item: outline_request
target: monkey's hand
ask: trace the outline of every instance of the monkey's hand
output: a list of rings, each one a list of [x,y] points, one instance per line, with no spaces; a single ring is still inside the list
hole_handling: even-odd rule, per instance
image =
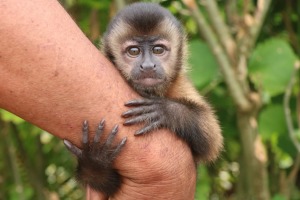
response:
[[[142,99],[132,100],[126,103],[125,102],[125,106],[131,107],[135,107],[130,109],[122,114],[122,117],[127,118],[124,123],[124,125],[132,125],[140,123],[144,123],[145,125],[144,127],[136,132],[135,135],[139,135],[147,133],[152,131],[153,130],[163,127],[165,127],[169,128],[167,118],[168,120],[168,112],[167,108],[172,102],[166,99],[154,98],[156,99]]]
[[[187,99],[175,99],[157,98],[153,99],[145,99],[131,100],[124,105],[132,108],[122,114],[125,119],[124,125],[130,125],[144,123],[144,127],[136,132],[135,135],[140,135],[162,127],[166,128],[174,132],[179,137],[186,141],[188,143],[192,150],[195,160],[210,161],[215,159],[219,153],[222,143],[222,138],[218,124],[212,112],[208,107],[200,106],[193,102]]]
[[[76,178],[79,182],[85,186],[88,185],[94,190],[102,192],[108,196],[112,196],[119,188],[121,184],[121,180],[120,176],[114,168],[113,170],[113,162],[119,153],[126,142],[127,138],[123,138],[120,143],[115,146],[112,144],[118,131],[118,126],[116,125],[108,136],[107,140],[101,144],[100,139],[103,132],[105,122],[103,119],[98,126],[93,142],[89,142],[89,136],[88,122],[84,120],[82,131],[83,132],[82,143],[83,148],[82,150],[77,147],[68,140],[64,140],[64,143],[68,150],[78,157],[78,164],[76,174]]]

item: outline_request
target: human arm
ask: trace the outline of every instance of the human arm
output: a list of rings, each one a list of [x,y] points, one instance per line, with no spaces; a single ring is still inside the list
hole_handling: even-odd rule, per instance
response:
[[[93,128],[102,118],[106,118],[108,131],[115,124],[123,124],[121,113],[125,111],[124,102],[139,97],[127,85],[112,66],[87,39],[63,9],[56,0],[34,0],[30,1],[2,0],[0,4],[0,36],[1,40],[0,51],[0,107],[12,112],[58,137],[68,139],[80,147],[81,136],[80,132],[82,121],[87,119]],[[134,137],[133,134],[137,127],[132,128],[120,126],[119,138],[128,137],[128,141],[122,153],[117,159],[115,164],[120,173],[124,178],[120,192],[116,195],[115,199],[139,199],[147,197],[151,199],[193,199],[196,173],[190,151],[186,144],[165,130],[158,131],[147,137]],[[89,199],[96,199],[97,194],[92,192]]]

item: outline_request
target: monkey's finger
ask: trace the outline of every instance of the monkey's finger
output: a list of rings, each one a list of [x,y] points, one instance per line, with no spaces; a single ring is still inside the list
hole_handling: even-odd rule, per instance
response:
[[[110,146],[114,138],[118,131],[118,125],[115,125],[108,137],[105,143],[105,145],[106,147]]]
[[[69,141],[67,140],[63,140],[64,144],[69,151],[78,157],[81,158],[82,154],[82,150],[77,147]]]
[[[116,148],[112,154],[112,159],[116,159],[115,158],[119,153],[125,144],[127,140],[127,137],[126,137],[124,138],[123,138],[121,142],[118,144]]]
[[[89,130],[88,125],[88,121],[86,120],[84,120],[82,130],[83,136],[82,141],[85,146],[88,142],[88,134]]]
[[[153,112],[154,113],[149,113],[141,115],[134,117],[131,118],[126,120],[123,124],[126,125],[132,125],[140,123],[145,122],[151,123],[151,121],[156,120],[158,118],[157,113]]]
[[[130,116],[140,115],[140,114],[152,112],[154,110],[151,108],[148,107],[150,106],[143,106],[141,107],[133,108],[123,113],[122,114],[121,116],[125,118],[132,117]]]
[[[146,133],[150,132],[159,128],[160,128],[160,122],[157,121],[157,122],[152,123],[145,127],[137,131],[134,135],[137,136],[142,135]]]
[[[145,105],[149,105],[153,104],[153,100],[149,99],[134,99],[136,100],[131,100],[126,103],[125,102],[125,106],[136,106]]]
[[[105,125],[105,121],[106,120],[102,119],[97,128],[96,133],[94,137],[94,142],[96,143],[100,141],[100,138],[103,132],[103,130]]]

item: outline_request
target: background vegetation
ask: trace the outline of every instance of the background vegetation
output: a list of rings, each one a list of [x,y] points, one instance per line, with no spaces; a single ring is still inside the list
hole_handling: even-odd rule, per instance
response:
[[[221,122],[225,139],[225,149],[221,157],[215,164],[199,166],[199,177],[195,199],[248,199],[277,200],[300,199],[300,178],[299,174],[300,160],[300,77],[299,69],[300,43],[300,2],[295,0],[231,0],[171,1],[167,0],[160,3],[181,20],[189,35],[191,77],[199,91],[213,104]],[[71,176],[76,162],[66,150],[60,140],[4,110],[0,110],[0,180],[0,199],[22,200],[33,199],[83,199],[84,193]],[[60,0],[61,3],[93,43],[98,46],[99,40],[112,16],[120,9],[131,1],[122,0]]]

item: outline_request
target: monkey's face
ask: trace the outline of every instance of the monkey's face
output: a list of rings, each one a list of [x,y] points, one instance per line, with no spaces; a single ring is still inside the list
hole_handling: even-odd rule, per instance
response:
[[[180,72],[183,58],[182,53],[184,51],[183,40],[175,33],[171,35],[164,36],[166,31],[162,32],[157,31],[153,34],[133,34],[131,30],[131,34],[120,34],[124,37],[114,37],[109,38],[110,43],[105,44],[111,44],[110,48],[106,48],[106,55],[108,55],[130,85],[139,93],[144,96],[152,95],[157,96],[163,96],[168,89],[168,87]],[[114,40],[110,39],[114,38]]]
[[[121,71],[126,74],[131,84],[136,85],[140,87],[147,88],[155,87],[162,84],[167,81],[166,70],[165,72],[166,66],[165,66],[168,62],[170,54],[170,45],[168,41],[164,39],[160,39],[157,37],[143,37],[135,37],[129,40],[125,41],[122,47],[122,56],[127,66],[122,67]]]
[[[171,81],[175,78],[177,69],[177,60],[174,58],[177,53],[173,50],[175,49],[171,41],[165,38],[160,35],[140,35],[138,36],[133,36],[128,38],[122,42],[118,53],[120,57],[114,61],[116,61],[116,65],[123,75],[133,87],[136,91],[143,95],[157,95],[162,96],[166,92]]]
[[[123,76],[134,89],[142,95],[147,96],[147,95],[162,96],[166,93],[171,83],[183,69],[183,63],[185,63],[186,45],[185,34],[179,22],[166,10],[153,3],[151,8],[143,6],[145,4],[136,4],[137,6],[129,7],[118,14],[110,24],[102,40],[103,44],[102,49],[105,54],[114,64],[119,70]]]

